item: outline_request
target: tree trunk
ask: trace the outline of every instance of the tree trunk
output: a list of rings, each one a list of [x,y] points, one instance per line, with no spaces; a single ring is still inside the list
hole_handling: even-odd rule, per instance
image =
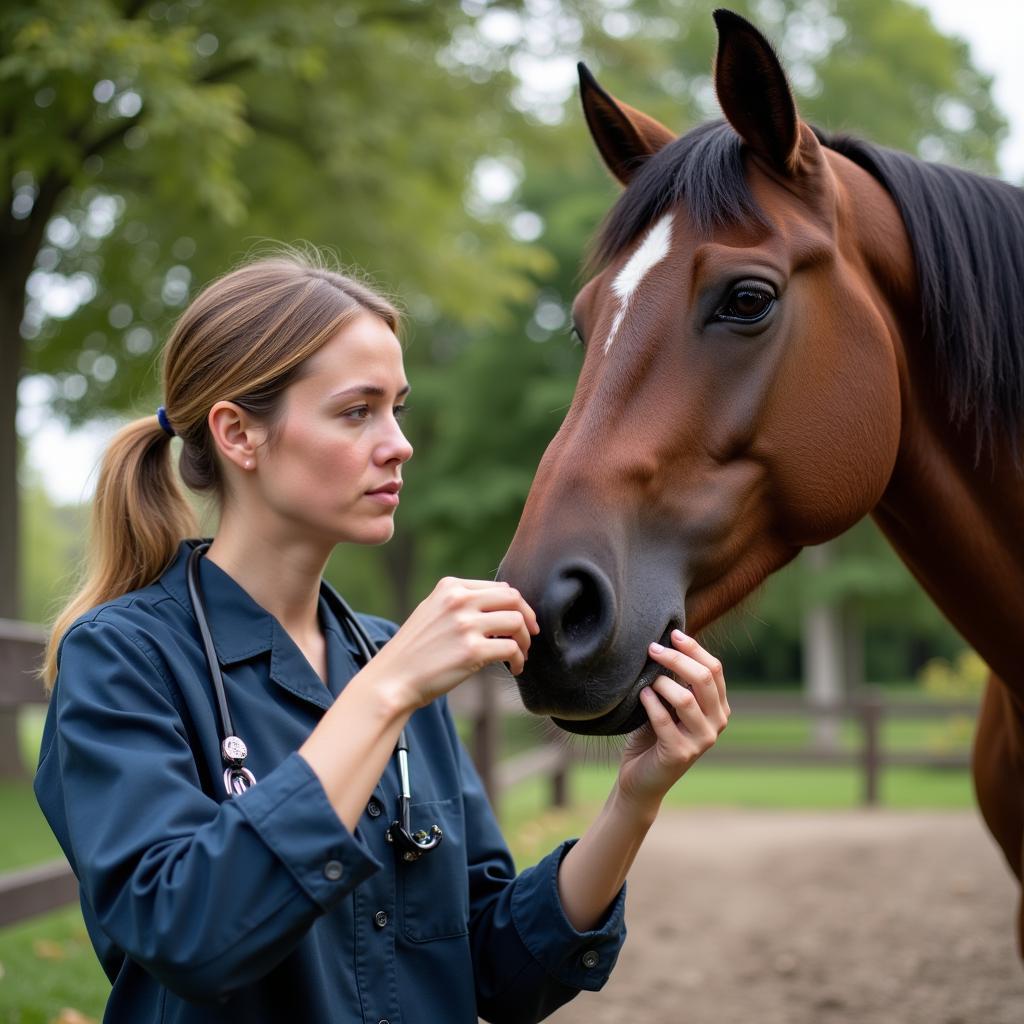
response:
[[[20,331],[25,308],[25,289],[45,233],[45,229],[69,183],[63,176],[51,171],[42,178],[31,213],[25,220],[13,219],[9,193],[0,209],[0,617],[17,620],[21,606],[20,530],[18,473],[17,394],[22,362],[23,346]],[[26,773],[20,758],[16,709],[0,710],[0,778],[24,778]]]
[[[844,683],[846,695],[851,698],[862,697],[866,681],[865,672],[865,631],[861,610],[856,601],[847,599],[842,609],[842,620],[844,655]]]
[[[840,610],[830,605],[821,604],[806,610],[803,623],[804,665],[805,693],[809,703],[818,705],[837,703],[843,699],[845,688],[844,681],[846,661],[842,615]],[[817,749],[830,752],[838,749],[840,721],[836,715],[815,716],[812,733],[814,745]],[[805,556],[815,572],[820,573],[826,570],[832,562],[832,549],[826,544],[806,549]]]
[[[397,532],[383,549],[383,560],[389,574],[396,604],[396,620],[402,622],[413,609],[412,583],[415,557],[415,546],[411,532],[406,530]]]
[[[18,462],[18,446],[16,426],[17,394],[21,356],[20,324],[23,312],[24,293],[21,289],[16,295],[7,290],[0,294],[0,618],[17,619],[20,610],[19,497],[17,474]],[[21,760],[17,731],[17,709],[0,707],[0,779],[24,778],[26,773]],[[6,680],[0,679],[0,687]]]

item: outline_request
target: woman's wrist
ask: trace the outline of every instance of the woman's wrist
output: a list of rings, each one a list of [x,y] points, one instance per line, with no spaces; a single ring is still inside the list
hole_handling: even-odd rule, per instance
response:
[[[383,660],[378,664],[376,657],[354,677],[348,685],[357,687],[359,691],[371,694],[373,700],[386,722],[402,720],[403,724],[422,704],[415,682],[404,673],[390,669]]]
[[[621,782],[617,779],[610,793],[606,804],[608,811],[629,825],[648,829],[652,826],[660,810],[662,800],[662,796],[641,795],[628,792],[622,787]]]

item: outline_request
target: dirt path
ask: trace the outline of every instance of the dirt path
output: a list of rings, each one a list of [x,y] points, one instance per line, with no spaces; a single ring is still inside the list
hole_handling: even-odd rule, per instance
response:
[[[558,1024],[620,1024],[637,1021],[679,1024],[1024,1024],[1024,970],[1014,948],[1015,883],[975,813],[890,812],[790,813],[687,811],[664,814],[649,837],[631,877],[627,916],[630,935],[612,978],[601,994],[584,993],[550,1019]]]

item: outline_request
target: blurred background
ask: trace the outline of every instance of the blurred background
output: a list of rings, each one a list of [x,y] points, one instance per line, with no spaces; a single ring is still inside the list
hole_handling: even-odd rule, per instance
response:
[[[363,609],[400,620],[442,575],[491,576],[511,537],[537,461],[568,407],[581,358],[567,320],[586,246],[617,193],[590,143],[575,97],[575,61],[584,58],[610,91],[680,132],[718,113],[710,73],[717,37],[705,0],[338,0],[153,0],[7,0],[0,11],[0,156],[7,195],[0,218],[0,618],[45,625],[73,584],[87,540],[88,504],[101,445],[125,418],[151,413],[159,402],[156,356],[176,316],[201,286],[271,240],[314,242],[363,272],[405,308],[406,368],[413,386],[407,429],[415,448],[394,540],[381,549],[338,550],[327,576]],[[886,771],[880,799],[901,806],[970,806],[965,754],[984,669],[935,610],[868,521],[835,542],[803,555],[705,638],[724,661],[733,690],[840,701],[880,692],[896,705],[957,702],[955,714],[893,720],[882,739],[937,762]],[[1024,171],[1024,144],[996,100],[1019,82],[1020,17],[1007,4],[862,0],[736,0],[731,5],[777,41],[805,119],[917,154],[1019,181]],[[89,1019],[100,1016],[104,988],[73,911],[0,930],[0,1022]],[[862,777],[840,756],[814,769],[708,766],[678,797],[682,802],[842,807],[862,800]],[[26,777],[38,748],[41,706],[0,707],[6,781],[0,784],[0,819],[13,824],[0,851],[0,870],[23,868],[58,852],[34,808]],[[778,714],[730,730],[733,746],[856,754],[864,736],[861,719]],[[574,821],[568,810],[543,819],[547,783],[535,778],[503,793],[502,813],[524,863]],[[542,726],[466,703],[465,736],[510,754],[545,740]],[[574,805],[585,808],[608,788],[601,750],[589,749],[573,783]]]

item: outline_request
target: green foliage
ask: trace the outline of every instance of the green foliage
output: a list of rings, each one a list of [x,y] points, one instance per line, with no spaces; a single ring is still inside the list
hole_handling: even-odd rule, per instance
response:
[[[22,618],[28,622],[45,623],[53,618],[56,608],[70,593],[83,557],[86,532],[86,509],[82,506],[54,506],[48,499],[45,491],[39,481],[34,481],[21,493],[23,514],[22,542],[25,555],[22,565],[23,575],[23,599]]]
[[[617,194],[589,139],[574,95],[532,106],[511,70],[525,60],[581,53],[611,91],[681,131],[716,112],[710,73],[716,42],[710,0],[637,0],[628,4],[563,0],[544,15],[537,6],[467,0],[270,4],[265,0],[128,4],[37,0],[0,12],[0,112],[10,129],[0,144],[14,192],[37,199],[49,175],[64,175],[69,182],[37,254],[35,283],[76,282],[86,300],[69,317],[47,316],[35,299],[26,319],[29,369],[55,376],[55,409],[79,421],[101,411],[151,408],[156,346],[189,294],[265,238],[304,239],[331,246],[399,295],[409,311],[407,369],[413,385],[409,431],[418,453],[409,466],[395,541],[381,549],[338,552],[328,575],[368,609],[398,618],[444,574],[492,575],[514,530],[534,469],[571,399],[581,354],[568,337],[568,315],[587,242]],[[815,122],[930,156],[990,169],[1005,125],[963,43],[941,35],[921,9],[905,0],[759,0],[733,4],[778,42],[804,114]],[[866,629],[869,679],[907,677],[931,654],[953,655],[960,643],[875,531],[861,526],[842,539],[836,566],[811,575],[798,559],[717,631],[736,678],[795,678],[799,672],[799,611],[812,599],[855,606]],[[472,178],[484,156],[511,168],[519,186],[503,201],[483,200]],[[500,39],[488,26],[501,17],[517,28]]]
[[[979,698],[983,691],[989,675],[988,667],[976,652],[965,649],[953,662],[939,658],[930,660],[922,669],[919,678],[923,690],[935,699],[964,700]]]
[[[920,672],[919,678],[922,689],[933,699],[963,702],[979,700],[989,677],[989,668],[977,653],[970,649],[961,651],[955,660],[936,658],[929,660]],[[933,739],[931,749],[937,753],[946,753],[969,741],[974,731],[974,716],[961,714],[945,721]]]
[[[61,194],[41,247],[27,256],[38,268],[28,294],[34,300],[49,283],[75,290],[82,301],[68,316],[30,301],[24,331],[29,342],[27,369],[53,374],[61,385],[54,406],[76,421],[102,411],[132,408],[152,390],[154,349],[189,294],[267,238],[302,239],[336,248],[342,261],[362,267],[428,321],[444,315],[461,324],[491,324],[509,301],[521,301],[531,292],[528,275],[550,267],[544,250],[513,242],[502,224],[474,217],[465,202],[477,160],[508,148],[523,125],[506,103],[511,81],[500,58],[485,73],[445,57],[454,33],[473,26],[457,1],[329,4],[308,0],[284,6],[264,2],[136,3],[123,13],[110,3],[38,0],[0,13],[0,115],[7,129],[1,155],[25,222],[55,187]]]

